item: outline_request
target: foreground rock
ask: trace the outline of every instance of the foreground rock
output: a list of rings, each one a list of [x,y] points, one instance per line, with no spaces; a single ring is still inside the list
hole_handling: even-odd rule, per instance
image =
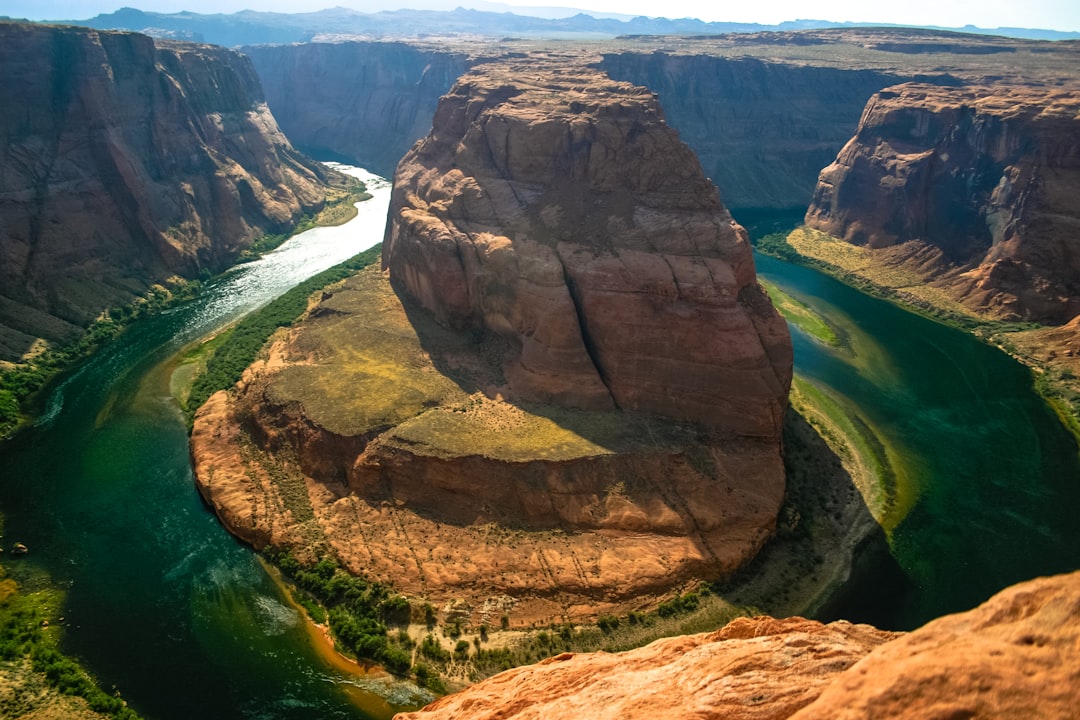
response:
[[[791,348],[785,325],[757,285],[746,234],[727,214],[696,162],[665,123],[652,95],[565,59],[549,64],[539,57],[525,68],[498,66],[469,74],[441,104],[432,135],[401,162],[383,257],[389,273],[373,268],[326,292],[304,322],[279,337],[234,395],[215,395],[197,415],[191,445],[200,489],[232,531],[254,545],[289,545],[308,558],[329,550],[350,569],[447,608],[471,626],[498,623],[503,614],[515,626],[646,608],[679,588],[730,573],[751,559],[773,531],[784,488],[779,432],[791,370]]]
[[[886,633],[867,626],[840,622],[824,625],[808,620],[740,619],[714,633],[667,639],[624,653],[565,654],[528,667],[514,669],[435,702],[420,712],[399,714],[396,720],[427,720],[467,717],[473,720],[572,717],[581,720],[652,718],[856,719],[861,718],[1073,718],[1080,699],[1080,573],[1034,580],[1007,589],[973,611],[939,619],[909,634]]]
[[[17,360],[40,339],[69,340],[106,307],[125,304],[154,284],[177,274],[193,279],[203,270],[221,271],[260,235],[288,231],[305,211],[319,208],[325,200],[324,171],[291,148],[269,112],[250,62],[238,53],[208,46],[155,41],[139,34],[0,22],[0,298],[0,359]]]
[[[810,227],[873,250],[876,266],[900,265],[969,308],[1000,318],[1064,323],[1080,312],[1080,254],[1074,244],[1080,225],[1080,211],[1073,200],[1080,191],[1080,94],[1076,89],[1004,85],[951,88],[907,83],[880,92],[869,101],[857,132],[832,165],[823,170],[805,221]]]

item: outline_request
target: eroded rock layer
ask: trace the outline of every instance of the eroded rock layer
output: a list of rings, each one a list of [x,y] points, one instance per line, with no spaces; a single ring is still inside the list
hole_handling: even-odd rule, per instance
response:
[[[909,634],[886,633],[867,626],[837,622],[826,625],[797,618],[778,620],[770,618],[738,619],[716,633],[665,639],[626,653],[564,654],[534,665],[510,670],[435,702],[420,712],[399,714],[396,720],[436,720],[443,718],[522,720],[529,718],[572,717],[584,720],[718,717],[735,719],[782,720],[889,718],[1073,718],[1080,699],[1080,573],[1034,580],[1009,588],[970,612],[943,617]]]
[[[279,336],[233,394],[217,394],[198,412],[191,440],[199,489],[233,532],[252,544],[294,546],[304,558],[330,551],[347,567],[483,625],[506,615],[513,626],[647,608],[679,588],[731,573],[754,556],[773,530],[785,490],[779,431],[791,370],[791,347],[786,327],[757,284],[745,233],[727,214],[693,156],[666,125],[654,96],[640,88],[612,81],[572,59],[544,57],[470,73],[442,103],[431,135],[402,161],[396,180],[383,256],[389,271],[371,268],[324,294],[305,320]]]
[[[807,225],[839,238],[875,249],[896,247],[887,263],[899,261],[968,306],[1000,317],[1065,322],[1080,312],[1080,208],[1075,201],[1080,186],[1080,94],[1072,89],[1006,85],[951,88],[906,83],[877,93],[868,103],[857,131],[832,164],[823,170],[806,218]]]
[[[204,497],[231,531],[254,546],[289,546],[308,558],[330,551],[351,570],[390,584],[401,592],[443,607],[450,603],[473,625],[493,624],[506,614],[514,626],[647,608],[680,586],[729,573],[749,560],[771,534],[784,492],[783,466],[777,442],[760,438],[717,438],[698,426],[610,409],[583,411],[542,403],[503,402],[502,342],[446,329],[421,308],[401,302],[384,275],[373,267],[326,294],[304,322],[277,339],[234,394],[218,393],[197,413],[191,440],[196,479]]]
[[[399,163],[384,249],[384,264],[395,284],[451,328],[495,331],[513,347],[505,369],[510,389],[518,397],[589,409],[619,408],[697,422],[734,434],[778,438],[791,372],[791,346],[785,324],[757,284],[747,234],[729,215],[693,154],[666,123],[656,98],[646,89],[612,81],[599,72],[561,57],[484,65],[463,77],[440,103],[432,132]]]
[[[107,306],[128,302],[151,284],[176,274],[194,278],[202,269],[221,270],[258,236],[288,230],[305,211],[319,207],[326,198],[320,168],[291,149],[263,101],[260,86],[249,61],[237,53],[208,46],[155,41],[138,34],[1,22],[0,31],[0,356],[15,360],[39,338],[68,339]]]

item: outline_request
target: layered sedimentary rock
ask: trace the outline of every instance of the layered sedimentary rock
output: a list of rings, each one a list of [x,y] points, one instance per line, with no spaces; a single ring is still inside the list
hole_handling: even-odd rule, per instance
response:
[[[290,545],[306,557],[326,547],[350,568],[482,625],[506,615],[513,626],[648,607],[678,587],[728,574],[751,559],[773,530],[784,490],[779,431],[791,369],[791,348],[785,325],[757,284],[745,232],[729,217],[693,156],[666,125],[654,96],[640,88],[613,81],[573,60],[536,57],[519,65],[491,66],[469,73],[441,103],[432,132],[399,165],[384,250],[387,273],[373,267],[324,295],[305,320],[277,340],[232,396],[220,392],[199,411],[191,438],[200,491],[236,534],[255,545]]]
[[[1009,588],[970,612],[940,618],[909,634],[886,633],[867,626],[838,622],[827,625],[800,619],[740,618],[718,632],[657,641],[647,647],[623,653],[565,654],[528,667],[511,670],[435,702],[420,712],[399,714],[397,720],[433,720],[468,716],[474,720],[573,717],[581,720],[708,717],[769,719],[946,718],[1034,717],[1061,720],[1073,717],[1080,698],[1080,573],[1038,579]]]
[[[693,154],[664,121],[657,99],[646,89],[612,81],[596,71],[552,59],[552,70],[529,71],[540,63],[533,57],[528,64],[502,61],[466,74],[440,104],[433,131],[399,163],[382,257],[393,283],[451,328],[495,331],[513,347],[505,367],[509,387],[516,397],[587,409],[615,408],[697,422],[740,435],[778,438],[791,371],[791,351],[786,326],[757,284],[747,235],[727,212]]]
[[[866,69],[808,66],[750,58],[736,58],[652,52],[606,53],[601,66],[611,77],[646,86],[659,95],[671,124],[678,129],[683,140],[695,150],[707,174],[720,189],[724,203],[731,208],[804,208],[809,203],[815,178],[850,138],[868,97],[882,88],[897,83],[903,73]],[[798,36],[785,35],[792,44]]]
[[[439,97],[475,62],[472,55],[479,47],[463,51],[420,47],[398,42],[316,42],[299,44],[246,47],[242,51],[250,57],[262,81],[268,103],[284,132],[299,146],[309,151],[327,152],[341,156],[384,176],[391,176],[398,161],[414,142],[428,133]]]
[[[250,61],[236,53],[213,47],[160,41],[136,34],[0,22],[0,313],[5,357],[16,360],[37,337],[65,340],[107,306],[128,302],[152,283],[177,274],[194,278],[202,269],[221,270],[258,236],[290,229],[303,212],[319,207],[325,200],[322,170],[293,150],[268,111]]]
[[[969,307],[1000,317],[1063,322],[1080,313],[1080,254],[1075,241],[1080,231],[1080,209],[1074,201],[1080,189],[1080,95],[1075,89],[1005,85],[950,88],[907,83],[877,93],[866,106],[858,130],[833,163],[823,170],[805,221],[811,227],[871,249],[891,248],[879,256],[907,265]]]

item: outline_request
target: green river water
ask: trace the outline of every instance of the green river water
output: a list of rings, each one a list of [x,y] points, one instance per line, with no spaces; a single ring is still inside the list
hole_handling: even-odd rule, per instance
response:
[[[83,660],[107,688],[117,685],[134,708],[152,720],[382,718],[424,702],[413,687],[377,672],[353,674],[326,660],[302,621],[253,554],[232,539],[200,501],[192,482],[184,423],[168,392],[169,359],[187,344],[211,332],[309,276],[381,240],[388,192],[382,186],[357,219],[341,228],[320,228],[289,241],[281,250],[215,281],[197,301],[140,322],[54,388],[42,421],[0,448],[0,507],[8,518],[4,545],[24,541],[31,553],[10,565],[17,578],[39,567],[67,589],[65,649]],[[1002,354],[964,335],[860,294],[816,272],[759,257],[762,274],[821,313],[846,335],[846,348],[828,349],[794,331],[797,371],[852,409],[876,434],[916,503],[891,535],[891,551],[906,581],[881,611],[893,626],[910,626],[941,613],[970,607],[1005,585],[1034,575],[1080,567],[1080,464],[1075,443],[1032,390],[1028,372]],[[857,601],[880,580],[873,569],[853,579],[848,595]]]

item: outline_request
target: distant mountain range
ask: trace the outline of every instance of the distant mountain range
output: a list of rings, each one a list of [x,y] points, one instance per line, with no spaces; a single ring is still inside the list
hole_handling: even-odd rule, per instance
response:
[[[161,13],[125,8],[85,20],[66,20],[61,22],[101,29],[135,30],[152,36],[197,41],[230,47],[245,45],[305,42],[324,35],[347,35],[373,39],[457,35],[542,38],[607,38],[630,35],[706,35],[829,28],[850,28],[870,25],[810,20],[799,20],[770,25],[747,23],[708,22],[690,18],[680,19],[637,17],[626,19],[583,12],[567,17],[540,17],[460,8],[450,11],[422,10],[401,10],[366,13],[340,7],[307,13],[284,13],[244,11],[229,14]],[[934,29],[1042,40],[1078,40],[1080,33],[1018,28],[985,29],[968,26],[961,28],[938,28]]]

